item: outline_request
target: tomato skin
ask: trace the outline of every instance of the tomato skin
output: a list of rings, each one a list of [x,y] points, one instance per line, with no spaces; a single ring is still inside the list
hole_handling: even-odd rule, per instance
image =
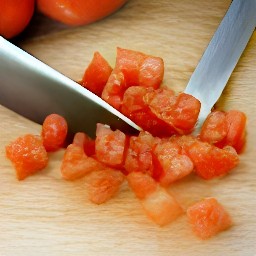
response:
[[[63,23],[69,25],[83,25],[91,23],[101,19],[107,16],[116,11],[128,1],[126,0],[75,0],[77,1],[69,0],[37,0],[37,4],[38,8],[43,14]]]
[[[48,152],[51,151],[55,151],[62,147],[64,145],[66,138],[68,130],[68,126],[66,121],[65,118],[57,114],[49,114],[45,119],[42,126],[42,130],[41,134],[43,139],[43,143],[45,148]]]
[[[112,68],[99,52],[95,52],[93,58],[84,73],[82,81],[82,85],[89,90],[99,96],[101,96],[104,86],[105,86],[112,71]]]
[[[21,33],[29,23],[33,15],[34,11],[35,1],[33,0],[1,0],[0,3],[0,35],[1,35],[6,38],[9,39]]]

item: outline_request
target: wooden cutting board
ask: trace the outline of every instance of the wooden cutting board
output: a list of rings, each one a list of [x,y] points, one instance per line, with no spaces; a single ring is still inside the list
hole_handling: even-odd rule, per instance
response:
[[[235,225],[229,230],[207,241],[200,241],[192,233],[184,215],[171,225],[161,228],[146,218],[140,205],[125,183],[119,195],[104,205],[99,206],[91,204],[88,200],[84,181],[66,182],[61,178],[59,169],[63,151],[50,155],[50,163],[47,169],[21,182],[16,180],[14,170],[5,156],[5,145],[18,136],[27,133],[40,134],[40,126],[0,106],[0,240],[0,256],[24,255],[28,256],[41,255],[148,255],[244,255],[248,256],[256,255],[255,187],[256,179],[255,149],[256,139],[255,95],[256,72],[256,33],[254,33],[217,106],[226,110],[235,108],[244,111],[248,115],[247,132],[247,144],[244,152],[241,156],[241,164],[230,174],[219,180],[203,181],[193,176],[175,184],[170,189],[185,208],[192,203],[204,197],[214,196],[230,211]],[[69,28],[39,16],[35,17],[30,27],[16,43],[35,56],[76,81],[81,78],[85,69],[92,57],[94,51],[99,50],[113,65],[116,47],[129,48],[162,57],[165,62],[165,83],[178,92],[183,90],[209,41],[230,4],[230,0],[194,0],[161,0],[155,1],[139,0],[130,0],[123,8],[113,15],[99,22],[79,28]]]

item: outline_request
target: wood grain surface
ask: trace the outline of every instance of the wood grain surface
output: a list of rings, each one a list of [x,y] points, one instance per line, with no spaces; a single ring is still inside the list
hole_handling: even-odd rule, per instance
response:
[[[1,106],[0,111],[0,256],[24,256],[45,255],[49,256],[84,255],[200,255],[216,255],[249,256],[256,255],[256,223],[255,218],[256,194],[256,166],[255,161],[256,125],[256,96],[255,92],[256,76],[256,33],[254,33],[233,74],[217,106],[222,109],[240,109],[248,115],[247,130],[247,144],[244,152],[241,156],[241,163],[233,172],[221,179],[210,181],[203,181],[193,176],[175,184],[170,189],[185,208],[195,201],[207,196],[214,196],[230,211],[235,225],[232,228],[207,241],[198,240],[192,233],[185,216],[168,226],[160,228],[146,218],[140,205],[125,183],[119,195],[104,205],[99,206],[91,204],[88,200],[84,180],[73,182],[66,182],[61,177],[59,169],[63,151],[51,154],[49,166],[43,171],[20,182],[16,179],[14,170],[5,156],[5,145],[20,135],[31,133],[39,134],[41,127]],[[47,19],[40,15],[35,16],[32,23],[22,36],[14,42],[35,56],[72,79],[80,79],[95,50],[99,51],[113,64],[117,46],[136,50],[162,57],[165,62],[165,83],[178,92],[184,89],[203,52],[230,4],[230,0],[163,0],[155,1],[139,0],[130,0],[121,10],[105,19],[85,27],[70,28]]]

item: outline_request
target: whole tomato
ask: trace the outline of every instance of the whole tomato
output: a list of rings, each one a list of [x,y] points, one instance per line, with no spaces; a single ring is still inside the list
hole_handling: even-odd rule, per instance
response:
[[[81,25],[88,24],[103,18],[109,15],[119,9],[128,0],[37,0],[38,9],[44,14],[52,18],[68,25]]]
[[[30,21],[33,15],[34,11],[35,1],[33,0],[0,0],[0,35],[1,35],[6,38],[11,38],[17,35],[23,31]]]

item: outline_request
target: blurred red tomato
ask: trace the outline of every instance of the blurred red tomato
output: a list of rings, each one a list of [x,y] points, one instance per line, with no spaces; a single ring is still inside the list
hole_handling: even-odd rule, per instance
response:
[[[35,1],[33,0],[0,0],[0,35],[1,35],[6,38],[11,38],[17,35],[23,31],[30,21],[32,17],[34,10]]]
[[[37,0],[38,8],[42,13],[54,19],[66,24],[71,25],[82,25],[94,22],[107,16],[119,9],[128,0]]]

